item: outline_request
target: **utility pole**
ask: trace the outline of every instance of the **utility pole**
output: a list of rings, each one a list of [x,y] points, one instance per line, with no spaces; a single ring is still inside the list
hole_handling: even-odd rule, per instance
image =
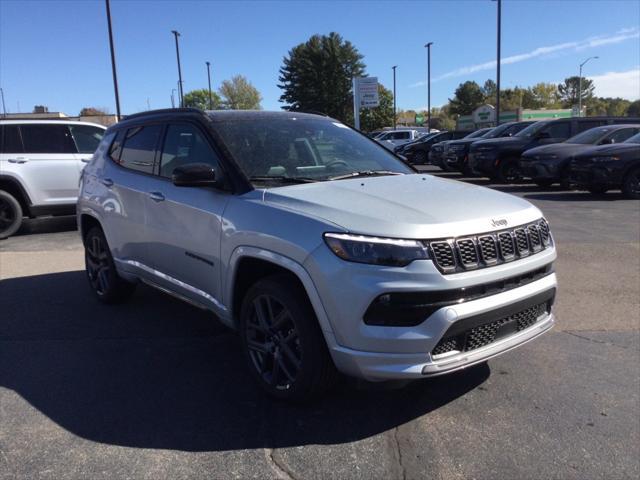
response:
[[[430,133],[431,115],[431,104],[430,100],[431,96],[431,87],[430,82],[431,74],[430,76],[431,53],[431,45],[433,45],[433,42],[428,42],[425,46],[427,49],[427,110],[428,108],[427,117],[427,133]]]
[[[396,71],[397,65],[392,66],[393,74],[393,128],[395,131],[396,127],[397,116],[396,111]]]
[[[208,60],[206,63],[207,67],[208,83],[209,105],[209,110],[213,110],[212,94],[211,85],[210,67],[210,63]]]
[[[500,84],[501,52],[501,0],[497,0],[497,77],[496,86],[497,90],[496,97],[496,126],[500,124]]]
[[[578,116],[582,118],[582,94],[581,96],[582,90],[582,70],[583,66],[590,60],[593,59],[597,59],[600,57],[596,56],[588,57],[585,61],[580,64],[579,69],[579,79],[578,102]]]
[[[176,53],[177,58],[178,76],[179,80],[178,81],[179,94],[180,104],[179,102],[180,107],[184,107],[183,87],[183,83],[182,78],[180,60],[179,47],[178,38],[180,34],[177,30],[171,30],[175,37]]]
[[[114,87],[116,107],[116,118],[119,122],[121,115],[117,77],[114,46],[112,29],[112,25],[110,7],[110,0],[105,0],[108,26],[109,42],[110,46],[111,60],[112,72]]]
[[[8,116],[7,115],[5,102],[4,93],[3,89],[0,86],[0,94],[2,102],[3,114],[4,117]]]

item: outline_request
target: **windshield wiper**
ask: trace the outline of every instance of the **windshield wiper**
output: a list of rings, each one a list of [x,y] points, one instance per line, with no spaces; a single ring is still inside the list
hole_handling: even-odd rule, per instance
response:
[[[313,183],[318,180],[306,177],[291,177],[280,175],[258,175],[249,177],[249,181],[261,181],[266,182],[271,181],[275,181],[283,183],[295,184],[308,183]]]
[[[404,175],[403,173],[385,170],[366,170],[360,171],[352,172],[348,174],[341,175],[328,178],[329,181],[335,180],[339,180],[352,178],[364,176],[372,176],[395,175]]]

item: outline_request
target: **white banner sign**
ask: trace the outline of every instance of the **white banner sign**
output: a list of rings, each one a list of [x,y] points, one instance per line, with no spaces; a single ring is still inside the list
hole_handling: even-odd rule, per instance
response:
[[[357,78],[359,103],[361,108],[374,108],[379,106],[378,83],[377,77],[362,77],[364,78]]]

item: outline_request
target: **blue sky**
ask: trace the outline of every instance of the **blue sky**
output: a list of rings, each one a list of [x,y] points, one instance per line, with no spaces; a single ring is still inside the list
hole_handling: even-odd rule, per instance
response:
[[[391,65],[397,65],[397,101],[399,109],[426,107],[426,54],[423,44],[432,40],[432,106],[444,104],[461,81],[495,78],[495,3],[488,0],[410,1],[245,2],[241,1],[155,1],[111,0],[122,109],[124,113],[170,106],[171,89],[176,87],[177,76],[172,28],[181,31],[181,52],[185,90],[207,87],[205,60],[212,62],[214,87],[235,74],[243,74],[262,92],[264,109],[279,109],[278,70],[287,51],[316,33],[337,32],[354,44],[365,57],[367,72],[389,88],[392,84]],[[29,111],[37,104],[49,105],[50,110],[76,114],[84,106],[98,106],[115,112],[104,2],[100,0],[57,1],[0,0],[0,85],[4,90],[8,112]],[[599,1],[503,0],[503,55],[502,88],[548,81],[557,82],[578,72],[578,64],[590,55],[600,56],[585,66],[584,75],[595,79],[598,95],[640,98],[640,1],[614,0]]]

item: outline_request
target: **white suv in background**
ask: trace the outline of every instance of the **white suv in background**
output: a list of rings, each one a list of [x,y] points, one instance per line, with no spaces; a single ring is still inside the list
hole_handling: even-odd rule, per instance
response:
[[[24,216],[33,217],[45,215],[69,215],[74,213],[78,194],[80,174],[85,164],[90,161],[104,134],[105,127],[96,124],[73,121],[47,120],[0,120],[0,239],[6,238],[18,230]]]
[[[415,140],[424,135],[423,133],[412,129],[398,129],[396,130],[391,130],[380,133],[375,139],[377,141],[386,148],[393,151],[396,146],[402,145]]]

